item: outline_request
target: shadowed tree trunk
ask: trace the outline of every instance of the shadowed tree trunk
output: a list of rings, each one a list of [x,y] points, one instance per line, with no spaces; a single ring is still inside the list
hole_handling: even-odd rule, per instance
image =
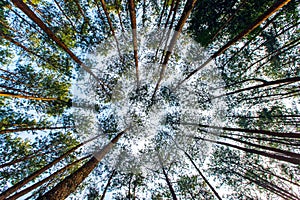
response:
[[[4,200],[6,198],[10,195],[18,190],[28,183],[36,178],[44,172],[61,161],[76,150],[84,145],[89,142],[99,137],[100,136],[96,136],[84,142],[83,142],[72,148],[58,158],[57,158],[53,161],[47,165],[36,171],[32,174],[22,180],[6,190],[2,193],[0,195],[0,200]]]
[[[111,174],[106,185],[104,190],[101,196],[100,200],[104,200],[106,193],[110,185],[112,179],[116,172],[116,170],[114,169]]]
[[[118,141],[121,136],[128,130],[126,129],[118,134],[116,137],[111,140],[112,141],[100,150],[94,153],[93,157],[81,167],[62,181],[56,185],[56,186],[40,197],[37,199],[42,200],[48,200],[50,199],[55,200],[59,200],[64,199],[70,195],[70,194],[76,190],[76,189],[84,180],[90,174],[103,158],[112,148]]]
[[[263,14],[255,20],[256,21],[244,30],[222,47],[216,52],[208,59],[201,65],[193,71],[185,78],[177,84],[174,90],[178,89],[182,84],[194,75],[201,69],[205,67],[214,59],[220,55],[231,46],[254,30],[256,28],[267,19],[281,8],[290,2],[292,0],[278,0]]]
[[[131,23],[132,33],[133,40],[134,56],[136,71],[136,76],[137,88],[139,88],[140,79],[139,74],[138,54],[137,49],[138,51],[137,38],[137,31],[136,18],[136,14],[134,0],[128,0]]]
[[[152,100],[154,100],[156,94],[162,80],[164,76],[166,68],[174,47],[179,36],[185,23],[189,16],[197,0],[187,0],[182,14],[175,28],[175,31],[171,40],[163,62],[162,65],[160,73],[160,76],[156,84],[155,89],[152,96]]]
[[[8,198],[7,200],[14,200],[30,192],[40,186],[48,181],[52,180],[53,179],[58,175],[69,169],[75,165],[86,159],[92,155],[88,155],[64,167],[52,174],[46,178],[21,191]]]
[[[60,39],[50,30],[36,14],[21,0],[12,0],[13,4],[26,14],[29,18],[37,24],[48,36],[50,38],[60,47],[78,64],[96,80],[104,86],[110,89],[107,85],[96,76],[91,70],[91,69],[86,66]]]

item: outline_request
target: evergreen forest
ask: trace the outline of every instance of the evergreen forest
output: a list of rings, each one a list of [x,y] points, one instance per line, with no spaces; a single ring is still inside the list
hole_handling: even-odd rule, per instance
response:
[[[300,0],[0,0],[0,199],[79,200],[143,200],[152,199],[157,200],[178,199],[187,200],[300,200]]]

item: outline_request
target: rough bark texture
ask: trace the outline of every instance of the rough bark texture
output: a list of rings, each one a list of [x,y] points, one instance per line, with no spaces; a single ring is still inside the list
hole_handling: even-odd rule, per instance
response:
[[[94,157],[91,158],[91,159],[76,171],[72,174],[66,178],[52,189],[42,196],[36,199],[41,200],[50,200],[55,199],[60,200],[64,199],[70,195],[68,194],[70,194],[75,191],[77,187],[91,172],[98,164],[100,162]]]
[[[56,186],[40,197],[37,199],[42,200],[59,200],[67,198],[70,194],[76,190],[76,189],[93,170],[99,163],[104,156],[109,152],[113,146],[125,132],[127,129],[126,130],[119,133],[116,137],[112,139],[110,143],[105,146],[104,148],[99,151],[95,153],[93,157],[86,163],[81,167],[62,181],[56,185]],[[97,155],[101,155],[103,157],[99,157],[95,156],[95,154]],[[101,153],[101,152],[105,152],[106,153]]]
[[[8,200],[14,200],[30,192],[40,186],[48,181],[49,181],[54,178],[58,175],[69,169],[73,166],[90,157],[90,155],[88,155],[66,166],[52,174],[46,178],[40,181],[25,189],[15,194],[7,199]]]

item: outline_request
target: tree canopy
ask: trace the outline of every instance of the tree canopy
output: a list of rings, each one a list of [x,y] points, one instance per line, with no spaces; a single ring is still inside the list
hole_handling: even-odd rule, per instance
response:
[[[1,0],[0,5],[0,195],[0,200],[9,199],[109,199],[285,199],[300,200],[300,123],[299,0],[148,0]]]

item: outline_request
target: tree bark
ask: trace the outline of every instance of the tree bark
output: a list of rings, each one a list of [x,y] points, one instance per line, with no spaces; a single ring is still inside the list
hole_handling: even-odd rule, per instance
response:
[[[0,91],[0,96],[6,97],[17,98],[21,98],[31,100],[49,101],[54,101],[59,99],[56,98],[51,98],[43,97],[39,97],[29,96],[16,94],[8,92]]]
[[[116,172],[116,170],[114,169],[111,174],[106,185],[104,190],[101,196],[100,200],[104,200],[106,193],[110,185],[112,179]]]
[[[88,155],[66,166],[57,171],[46,178],[36,183],[31,186],[30,186],[19,192],[8,198],[6,199],[9,200],[15,200],[20,197],[28,193],[45,183],[53,179],[58,175],[69,169],[78,163],[79,163],[84,160],[91,156],[92,155]]]
[[[50,38],[60,47],[78,64],[96,80],[102,84],[102,86],[105,86],[109,88],[109,89],[111,89],[93,73],[90,68],[87,67],[60,39],[45,25],[41,19],[37,17],[37,15],[22,1],[24,0],[12,0],[13,4],[26,14],[29,18],[37,24],[48,36]]]
[[[37,199],[39,200],[59,200],[67,198],[70,194],[76,190],[77,186],[79,186],[84,180],[93,170],[99,163],[103,158],[112,148],[118,141],[121,136],[125,133],[127,129],[118,134],[116,137],[111,140],[112,141],[100,150],[94,153],[93,157],[86,163],[81,167],[73,173],[67,177],[53,188]]]
[[[18,190],[28,183],[36,178],[44,172],[49,169],[53,166],[55,165],[79,148],[86,144],[87,143],[99,137],[99,135],[77,145],[69,150],[61,156],[53,161],[47,165],[38,170],[22,180],[11,187],[7,189],[7,190],[0,194],[0,200],[4,200],[6,198],[10,195]]]
[[[276,12],[291,1],[292,0],[278,0],[263,14],[256,19],[255,22],[248,27],[231,40],[226,44],[222,47],[216,52],[208,59],[201,65],[193,71],[185,78],[176,85],[175,90],[179,88],[181,85],[195,74],[201,69],[207,66],[212,60],[216,58],[229,48],[231,46],[254,30],[256,28],[267,19]]]
[[[197,126],[205,128],[210,128],[219,130],[234,131],[239,132],[252,133],[268,135],[273,136],[279,137],[294,138],[300,138],[300,134],[299,133],[295,133],[291,132],[285,133],[274,132],[265,130],[255,130],[249,129],[233,128],[225,127],[213,126],[205,125],[194,123],[190,123],[182,122],[181,125],[186,125]]]
[[[136,13],[135,8],[135,5],[134,0],[128,0],[131,23],[132,33],[133,40],[134,56],[136,71],[136,76],[137,88],[139,88],[140,79],[139,75],[139,71],[138,54],[137,36]]]
[[[167,65],[177,40],[181,32],[183,27],[191,12],[197,0],[187,0],[182,14],[175,28],[175,31],[171,40],[163,62],[162,65],[161,69],[160,76],[156,84],[155,89],[152,96],[152,100],[154,100],[156,93],[164,76]]]
[[[159,152],[157,152],[158,158],[159,158],[159,162],[161,166],[163,173],[164,176],[167,183],[169,189],[171,193],[173,200],[177,200],[177,197],[174,190],[171,182],[168,176],[166,170],[165,172],[165,167],[164,167],[160,154],[159,156]]]

